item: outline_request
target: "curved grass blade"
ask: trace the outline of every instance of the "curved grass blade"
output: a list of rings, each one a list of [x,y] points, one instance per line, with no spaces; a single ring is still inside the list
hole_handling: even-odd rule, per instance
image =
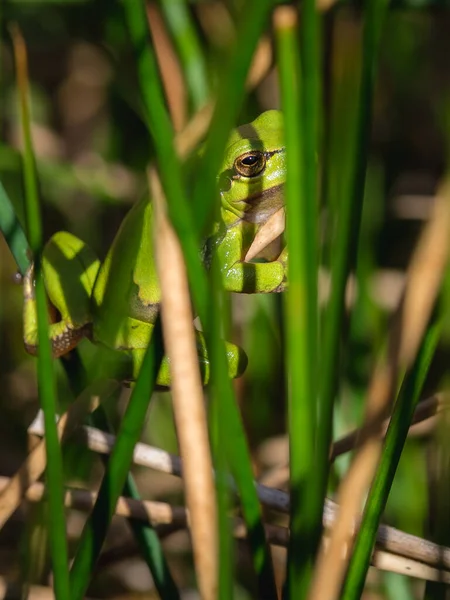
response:
[[[200,109],[206,102],[209,96],[209,88],[205,61],[194,25],[190,16],[188,6],[186,0],[161,0],[161,6],[164,16],[174,40],[183,68],[183,73],[185,77],[190,96],[195,110]]]
[[[360,86],[355,112],[347,106],[346,110],[355,114],[355,122],[350,121],[347,134],[349,138],[346,143],[340,142],[339,149],[345,148],[349,156],[343,159],[343,170],[339,196],[335,201],[327,198],[328,205],[339,207],[337,240],[333,247],[331,299],[326,312],[324,324],[324,342],[321,360],[324,375],[319,395],[319,416],[317,430],[317,478],[314,484],[323,501],[326,491],[329,471],[328,454],[332,436],[333,414],[333,406],[338,384],[338,372],[342,325],[345,307],[345,292],[348,276],[355,266],[363,203],[372,107],[378,54],[382,27],[389,0],[368,0],[365,13]],[[329,196],[333,193],[330,187]]]
[[[125,484],[127,475],[132,459],[133,451],[141,433],[150,398],[155,385],[163,354],[160,318],[158,317],[151,340],[144,357],[141,369],[119,429],[119,433],[104,476],[94,508],[85,525],[70,573],[71,593],[71,600],[82,600],[88,586],[89,579],[99,555],[120,494]]]
[[[12,203],[0,181],[0,228],[15,260],[21,274],[24,275],[30,263],[28,256],[29,252],[28,242],[25,233],[13,207]]]
[[[47,301],[44,283],[40,265],[40,254],[42,250],[42,228],[40,214],[38,185],[31,133],[28,93],[28,73],[26,47],[18,28],[12,27],[11,31],[13,42],[20,102],[20,110],[24,147],[24,155],[23,159],[27,226],[29,239],[35,262],[37,317],[39,347],[38,362],[38,380],[39,396],[44,415],[47,462],[46,472],[48,493],[49,511],[50,548],[54,575],[54,587],[56,596],[62,600],[70,598],[68,562],[68,556],[64,502],[64,488],[62,455],[57,433],[56,418],[56,391],[48,329]]]
[[[430,364],[440,338],[442,329],[440,321],[436,321],[428,329],[422,343],[415,361],[411,369],[405,377],[396,401],[385,439],[383,452],[380,463],[369,493],[353,552],[343,590],[342,598],[346,600],[356,600],[361,597],[374,546],[381,517],[384,510],[416,406],[420,396]]]
[[[289,287],[285,295],[286,361],[286,376],[288,383],[288,414],[290,465],[291,506],[290,519],[290,538],[286,590],[289,598],[305,597],[309,583],[317,529],[321,527],[321,514],[319,523],[315,522],[317,511],[311,492],[311,486],[315,473],[314,438],[315,427],[316,367],[314,353],[310,350],[316,347],[316,326],[317,302],[316,285],[310,285],[311,280],[317,278],[315,235],[310,232],[316,228],[316,198],[305,198],[304,173],[304,150],[302,124],[302,98],[300,94],[300,69],[297,39],[297,10],[287,6],[278,8],[274,19],[277,46],[282,106],[284,111],[287,173],[285,191],[287,218],[287,239],[289,254]]]

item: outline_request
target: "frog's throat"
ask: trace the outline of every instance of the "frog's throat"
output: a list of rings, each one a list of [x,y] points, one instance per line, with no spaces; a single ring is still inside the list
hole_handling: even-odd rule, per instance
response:
[[[241,219],[247,222],[259,224],[265,222],[284,205],[284,184],[279,184],[268,189],[259,191],[238,202],[231,204],[227,203],[227,209],[237,217],[237,220]]]

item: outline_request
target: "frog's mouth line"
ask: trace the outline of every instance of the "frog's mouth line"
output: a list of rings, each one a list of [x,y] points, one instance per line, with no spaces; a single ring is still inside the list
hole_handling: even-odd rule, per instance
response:
[[[248,197],[238,204],[243,206],[242,215],[242,219],[248,222],[259,224],[264,223],[277,211],[284,206],[284,196],[283,192],[284,184],[280,184],[267,190],[262,190]]]

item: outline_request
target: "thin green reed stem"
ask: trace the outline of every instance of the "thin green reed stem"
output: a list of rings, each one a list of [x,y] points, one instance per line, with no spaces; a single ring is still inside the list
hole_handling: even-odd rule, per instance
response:
[[[380,463],[369,493],[345,583],[342,598],[346,600],[358,600],[362,594],[379,525],[389,494],[415,409],[421,393],[429,367],[441,335],[442,322],[435,322],[428,328],[416,359],[405,379],[399,393],[385,438],[384,447]]]
[[[332,267],[332,283],[330,303],[325,319],[324,350],[321,361],[324,376],[321,379],[322,384],[319,397],[319,416],[317,432],[317,479],[314,484],[324,499],[326,491],[329,471],[328,455],[332,437],[333,413],[333,406],[338,384],[342,323],[344,318],[346,282],[351,271],[355,266],[363,203],[373,98],[376,77],[377,59],[379,51],[382,27],[389,0],[367,0],[364,21],[362,49],[363,50],[360,85],[356,110],[355,140],[349,142],[354,151],[351,161],[353,165],[348,186],[344,185],[338,216],[339,238],[335,245],[335,252]]]
[[[183,68],[183,72],[194,109],[198,110],[207,101],[209,94],[209,88],[205,61],[194,24],[190,15],[188,5],[186,0],[161,0],[161,7],[170,31],[173,37]]]
[[[319,208],[317,183],[318,179],[319,151],[319,135],[321,131],[322,114],[321,57],[321,23],[316,6],[316,0],[303,0],[301,7],[301,19],[300,36],[301,46],[302,84],[301,105],[303,113],[302,125],[303,129],[303,196],[305,203],[305,215],[308,225],[308,247],[312,253],[310,257],[307,272],[309,279],[308,285],[310,304],[309,308],[310,330],[310,367],[316,370],[318,354],[317,344],[318,336],[318,318],[317,295],[317,279],[319,254],[318,235],[318,212]],[[316,507],[316,513],[310,525],[314,530],[315,539],[313,543],[316,549],[319,544],[322,527],[323,498],[321,488],[315,483],[321,478],[313,478],[311,494],[316,499],[311,499],[311,503]],[[312,399],[314,407],[318,388],[314,387]],[[316,381],[319,373],[314,370],[313,376]],[[326,470],[327,465],[320,465]]]
[[[142,430],[150,398],[155,385],[163,354],[162,340],[160,319],[158,317],[150,343],[145,354],[141,368],[127,408],[121,423],[115,445],[110,457],[94,508],[85,525],[70,573],[71,595],[71,600],[82,600],[85,594],[91,574],[99,555],[119,497],[125,484],[135,445],[138,441]]]
[[[218,513],[219,553],[219,563],[218,596],[219,600],[231,600],[233,596],[234,579],[233,556],[234,545],[229,518],[230,500],[229,477],[227,454],[227,436],[229,432],[229,426],[226,421],[226,403],[230,401],[228,375],[226,361],[224,361],[223,344],[220,325],[222,320],[223,294],[220,277],[220,272],[215,260],[213,260],[212,269],[212,300],[210,304],[211,322],[214,326],[212,333],[214,341],[211,351],[211,383],[209,388],[211,423],[211,434],[212,450],[216,475],[216,489]],[[235,401],[231,392],[231,402]]]
[[[290,537],[286,591],[289,598],[305,598],[309,586],[317,525],[314,521],[317,513],[311,491],[312,480],[315,475],[314,438],[315,425],[316,367],[313,350],[316,346],[316,286],[310,287],[311,278],[317,277],[316,262],[317,247],[311,245],[316,238],[310,229],[316,226],[316,219],[313,215],[317,208],[315,198],[305,198],[303,185],[304,161],[302,138],[302,110],[300,90],[300,73],[297,20],[297,13],[293,7],[281,7],[275,15],[275,27],[282,106],[284,111],[287,173],[285,189],[286,208],[288,216],[286,233],[289,252],[289,288],[285,295],[286,367],[288,386],[288,416],[290,455],[290,480],[291,496]]]
[[[243,4],[244,8],[238,26],[236,42],[233,47],[226,70],[221,79],[218,91],[216,108],[213,117],[209,133],[198,171],[199,173],[194,190],[193,205],[200,234],[207,236],[214,212],[213,202],[217,195],[217,178],[221,165],[223,154],[230,130],[235,125],[245,92],[245,83],[257,43],[261,36],[273,5],[274,0],[249,0]]]
[[[211,370],[212,401],[218,422],[217,433],[220,443],[224,444],[227,462],[236,483],[242,506],[242,511],[247,530],[247,534],[258,585],[258,597],[262,600],[273,600],[277,599],[277,593],[270,551],[266,541],[261,509],[254,485],[254,477],[245,432],[236,403],[231,380],[229,379],[221,335],[222,305],[219,293],[216,291],[211,304],[212,322],[215,326],[212,333]],[[214,257],[212,266],[214,290],[221,286],[219,265],[217,263],[217,257]],[[219,500],[224,504],[224,499],[219,496]],[[225,519],[225,515],[220,515],[221,520]],[[225,494],[227,490],[218,490]],[[225,473],[220,473],[221,479]]]
[[[50,343],[48,333],[48,320],[46,294],[40,262],[40,254],[42,250],[42,230],[40,214],[38,185],[32,141],[30,121],[27,57],[25,43],[18,29],[13,27],[12,32],[16,65],[24,148],[23,162],[27,225],[30,244],[35,260],[37,320],[39,350],[38,359],[38,382],[39,396],[44,415],[47,462],[46,474],[49,511],[50,548],[54,575],[55,596],[61,600],[70,599],[69,583],[68,556],[64,502],[64,488],[62,455],[57,433],[56,420],[56,392]]]

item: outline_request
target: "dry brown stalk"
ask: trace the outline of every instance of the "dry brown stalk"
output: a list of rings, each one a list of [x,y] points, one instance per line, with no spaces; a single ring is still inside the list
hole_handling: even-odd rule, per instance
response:
[[[406,370],[411,366],[428,323],[440,286],[447,262],[450,233],[450,205],[449,190],[445,186],[437,197],[432,216],[422,234],[408,270],[405,291],[390,332],[387,357],[380,361],[374,372],[367,396],[364,424],[361,430],[359,446],[348,473],[340,486],[338,494],[339,513],[331,532],[329,545],[326,549],[322,546],[320,550],[309,596],[311,600],[326,598],[330,600],[338,599],[353,544],[355,529],[354,525],[359,517],[364,497],[371,482],[381,453],[380,429],[390,407],[397,383],[399,369]]]
[[[167,103],[175,131],[179,131],[184,127],[187,116],[187,105],[186,101],[187,95],[182,71],[179,60],[156,2],[147,2],[147,12],[149,27],[153,41],[156,55],[161,74],[161,78],[167,100]]]
[[[218,560],[217,535],[217,517],[213,468],[209,444],[208,427],[202,384],[198,361],[195,333],[186,271],[182,251],[177,237],[165,214],[165,199],[156,171],[150,171],[150,181],[155,213],[156,260],[161,289],[161,312],[165,347],[170,363],[172,399],[180,451],[184,465],[184,474],[183,478],[186,496],[186,503],[191,516],[191,535],[198,582],[201,597],[206,600],[214,600],[217,594]]]
[[[181,159],[186,159],[188,155],[192,152],[201,140],[205,137],[214,112],[215,104],[213,100],[211,100],[196,112],[184,128],[184,129],[175,136],[175,144],[178,154]],[[250,90],[258,86],[261,81],[265,78],[272,64],[272,47],[270,42],[267,38],[263,38],[258,45],[255,54],[253,61],[247,80],[247,88]]]
[[[27,490],[44,472],[46,465],[46,452],[45,443],[43,439],[29,454],[15,475],[10,479],[8,484],[0,493],[0,529],[20,504]],[[86,389],[71,406],[67,412],[60,418],[57,427],[59,439],[66,438],[71,434],[82,421],[85,415],[95,409],[99,402],[99,392],[109,394],[118,387],[116,382],[106,381],[93,387]]]

